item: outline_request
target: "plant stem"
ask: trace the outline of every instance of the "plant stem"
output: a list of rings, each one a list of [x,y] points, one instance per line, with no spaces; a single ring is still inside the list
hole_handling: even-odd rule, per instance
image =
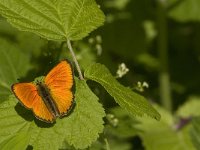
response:
[[[109,150],[110,150],[110,147],[107,139],[105,138],[104,140],[106,144],[106,149]]]
[[[172,106],[171,93],[170,82],[170,78],[168,64],[168,43],[167,26],[166,7],[165,2],[167,1],[163,0],[157,0],[157,13],[158,37],[158,50],[160,65],[159,79],[160,89],[160,96],[162,105],[167,109],[167,110],[172,111]]]
[[[75,65],[77,69],[79,76],[80,80],[84,80],[80,67],[75,55],[75,54],[72,47],[70,40],[67,40],[67,45],[69,49],[75,63]]]

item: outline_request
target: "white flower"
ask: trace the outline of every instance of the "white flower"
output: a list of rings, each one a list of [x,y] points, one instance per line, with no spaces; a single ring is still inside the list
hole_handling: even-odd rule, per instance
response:
[[[117,78],[121,78],[126,74],[128,74],[126,73],[130,71],[129,70],[126,66],[125,63],[121,63],[118,67],[117,73],[115,74],[117,74]]]

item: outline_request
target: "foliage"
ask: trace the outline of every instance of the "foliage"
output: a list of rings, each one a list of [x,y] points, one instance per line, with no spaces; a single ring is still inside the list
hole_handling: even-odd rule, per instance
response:
[[[137,130],[139,129],[135,126],[139,123],[135,118],[131,117],[127,111],[119,107],[115,107],[111,109],[110,108],[109,112],[106,117],[108,121],[108,123],[105,129],[105,134],[107,134],[109,136],[114,136],[120,139],[128,138],[136,136],[139,130]]]
[[[189,132],[190,127],[186,124],[183,128],[179,129],[176,124],[178,124],[181,122],[175,123],[173,116],[169,113],[163,109],[157,106],[157,111],[158,109],[161,114],[163,119],[162,118],[160,122],[156,122],[147,118],[143,118],[138,120],[142,123],[137,125],[142,132],[138,133],[140,134],[143,141],[146,149],[149,150],[156,150],[154,149],[161,150],[166,150],[170,149],[179,150],[186,149],[195,150],[191,142]]]
[[[173,0],[169,0],[171,4],[171,5],[175,5],[176,6],[172,7],[171,11],[169,12],[169,16],[174,18],[175,19],[183,22],[190,21],[200,21],[199,10],[200,2],[197,0],[192,0],[188,1],[188,0],[183,1]]]
[[[158,120],[160,119],[160,115],[157,111],[152,108],[150,104],[147,103],[143,97],[135,93],[130,89],[123,86],[117,82],[115,78],[114,78],[106,67],[100,64],[94,64],[85,70],[85,77],[89,79],[93,80],[101,84],[107,91],[115,100],[121,107],[127,110],[130,114],[134,116],[137,115],[141,116],[144,114],[146,114]]]
[[[27,31],[35,33],[45,38],[52,40],[64,40],[68,39],[73,40],[77,40],[81,39],[85,36],[90,32],[102,24],[104,19],[104,15],[99,9],[97,5],[94,0],[72,0],[64,1],[60,0],[56,1],[46,0],[40,0],[32,1],[26,0],[18,1],[16,0],[8,1],[0,0],[0,11],[3,16],[7,18],[10,23],[19,29],[23,31]]]
[[[21,133],[19,133],[16,135],[12,137],[10,137],[0,144],[2,150],[6,150],[13,149],[13,146],[15,146],[15,149],[26,149],[27,146],[30,138],[30,136],[28,132],[23,133],[22,131]]]
[[[0,63],[1,68],[0,77],[0,88],[1,92],[0,94],[1,98],[0,102],[2,102],[10,93],[11,95],[10,89],[10,85],[11,85],[16,82],[19,77],[23,77],[31,66],[30,65],[30,61],[29,57],[19,50],[19,48],[13,45],[5,40],[0,38],[0,58],[1,56]],[[16,67],[15,64],[18,64]]]
[[[67,149],[112,150],[128,150],[132,149],[141,150],[189,149],[193,150],[199,148],[199,132],[200,100],[199,96],[200,86],[200,72],[199,68],[200,62],[200,45],[199,0],[145,0],[141,1],[135,0],[110,0],[106,1],[94,0],[0,0],[0,129],[0,149],[59,149],[63,150]],[[57,119],[55,124],[48,124],[36,119],[32,112],[21,106],[13,95],[10,88],[13,83],[20,82],[32,82],[36,77],[45,75],[59,60],[66,59],[73,60],[66,44],[70,40],[85,79],[81,82],[78,78],[77,68],[74,67],[75,83],[75,100],[76,104],[69,115],[61,119]],[[167,110],[163,102],[161,92],[172,98],[172,111]],[[164,77],[165,87],[163,92],[161,86],[161,76]],[[125,70],[117,68],[123,64]],[[166,76],[170,77],[167,82]],[[168,68],[163,72],[163,68]]]
[[[20,140],[15,137],[25,138],[20,136],[25,134],[27,139],[30,138],[27,143],[31,145],[36,149],[57,149],[61,146],[64,139],[71,145],[72,145],[76,148],[85,148],[89,146],[91,142],[96,140],[98,136],[98,133],[102,132],[103,128],[103,122],[102,118],[105,116],[104,111],[102,107],[98,102],[98,98],[91,92],[84,81],[77,80],[76,83],[77,90],[75,95],[76,99],[76,106],[73,111],[71,115],[62,119],[57,120],[55,124],[50,125],[39,121],[34,119],[34,116],[28,111],[24,109],[21,105],[17,104],[16,98],[12,96],[8,100],[1,104],[0,111],[0,116],[1,128],[0,137],[1,135],[0,143],[4,143],[6,139],[6,144],[12,144],[16,140]]]
[[[200,106],[199,97],[192,96],[188,98],[187,102],[178,109],[176,113],[177,115],[185,118],[189,117],[193,116],[191,117],[195,117],[200,116],[200,109],[199,111]],[[191,109],[192,107],[192,111]]]
[[[200,139],[199,141],[200,137],[199,134],[200,136],[200,128],[199,130],[200,124],[200,118],[198,117],[194,119],[192,123],[192,128],[190,134],[191,132],[191,135],[192,141],[197,150],[199,150],[200,146]]]

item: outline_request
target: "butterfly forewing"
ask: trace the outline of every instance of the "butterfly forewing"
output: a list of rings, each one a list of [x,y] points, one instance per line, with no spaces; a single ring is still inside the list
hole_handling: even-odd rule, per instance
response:
[[[73,71],[71,65],[68,61],[61,61],[58,65],[53,68],[48,74],[45,79],[45,85],[48,87],[50,95],[51,95],[59,111],[60,115],[61,116],[67,113],[71,106],[73,101],[73,98],[72,87],[74,83],[73,75]]]
[[[30,107],[31,109],[34,101],[35,101],[37,93],[37,90],[34,84],[30,83],[17,83],[12,86],[12,91],[13,91],[15,95],[24,106],[30,109]]]
[[[21,103],[26,107],[33,110],[34,113],[36,117],[47,122],[53,122],[55,118],[50,112],[47,108],[42,99],[39,95],[38,92],[36,85],[32,83],[17,83],[12,86],[12,89],[14,93]]]

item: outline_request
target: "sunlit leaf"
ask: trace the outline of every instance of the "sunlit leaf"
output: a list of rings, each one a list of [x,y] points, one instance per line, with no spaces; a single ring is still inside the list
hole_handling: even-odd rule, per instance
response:
[[[61,40],[63,41],[67,39],[72,40],[77,40],[81,39],[87,35],[92,31],[104,23],[104,15],[94,0],[33,0],[35,1],[27,0],[11,0],[7,1],[3,0],[0,0],[0,13],[14,26],[19,29],[23,31],[27,31],[35,33],[41,36],[50,40]]]
[[[104,110],[101,104],[99,103],[98,102],[98,98],[91,91],[88,87],[85,81],[81,81],[77,80],[76,83],[76,96],[75,94],[76,100],[76,104],[75,109],[71,116],[70,116],[69,120],[66,119],[64,120],[66,125],[65,126],[66,131],[65,132],[66,140],[70,145],[74,145],[75,148],[85,148],[87,147],[98,138],[98,134],[102,132],[103,132],[103,118],[105,115]]]
[[[97,82],[101,84],[107,91],[123,109],[127,110],[132,116],[136,116],[137,115],[141,116],[145,114],[149,116],[158,120],[160,119],[160,114],[146,101],[144,97],[134,92],[129,88],[125,87],[118,82],[117,81],[111,74],[107,68],[103,65],[99,64],[94,64],[90,66],[85,70],[85,76],[86,78]]]
[[[1,150],[9,150],[13,149],[13,147],[17,150],[25,150],[28,144],[30,137],[29,133],[27,132],[24,133],[22,132],[10,138],[7,139],[9,140],[6,140],[0,144]]]
[[[62,145],[64,140],[68,143],[76,148],[82,149],[89,146],[97,139],[99,135],[103,130],[103,118],[105,114],[101,104],[98,103],[98,99],[90,90],[85,82],[86,81],[82,81],[76,80],[76,89],[77,87],[75,98],[76,104],[74,109],[69,116],[61,119],[57,119],[56,124],[48,124],[37,120],[30,111],[27,110],[18,103],[15,97],[11,96],[9,100],[6,101],[0,105],[0,145],[6,141],[11,140],[15,137],[15,141],[19,140],[17,137],[23,133],[28,133],[30,136],[29,145],[33,146],[34,149],[47,149],[52,150],[59,149]],[[12,145],[13,147],[16,145]]]

